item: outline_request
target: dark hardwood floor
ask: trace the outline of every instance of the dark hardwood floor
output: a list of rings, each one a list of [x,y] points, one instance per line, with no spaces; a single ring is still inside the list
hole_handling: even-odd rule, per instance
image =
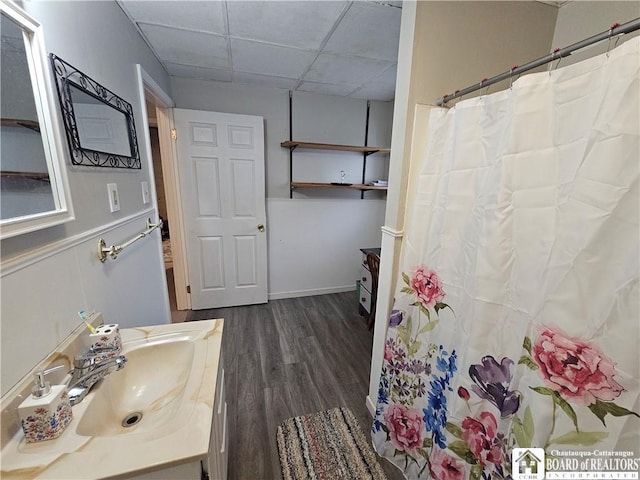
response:
[[[187,321],[214,318],[225,318],[223,345],[229,425],[229,480],[279,480],[281,476],[276,440],[276,431],[279,424],[289,417],[345,406],[350,408],[358,418],[363,431],[369,439],[372,419],[365,405],[365,400],[368,390],[370,363],[373,335],[367,328],[366,319],[360,316],[355,292],[269,301],[268,304],[210,310],[192,311],[187,317]],[[403,479],[399,471],[383,459],[379,459],[390,480]]]

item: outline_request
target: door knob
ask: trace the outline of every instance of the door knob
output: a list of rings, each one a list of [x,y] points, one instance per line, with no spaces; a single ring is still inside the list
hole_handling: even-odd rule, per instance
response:
[[[266,227],[262,224],[258,224],[257,227],[260,232],[264,232],[265,228]]]

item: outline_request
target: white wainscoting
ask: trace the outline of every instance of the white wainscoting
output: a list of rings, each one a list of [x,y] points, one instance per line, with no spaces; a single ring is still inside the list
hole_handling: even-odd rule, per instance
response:
[[[144,230],[147,217],[155,220],[155,210],[149,209],[113,223],[52,244],[17,258],[2,263],[0,274],[2,289],[1,316],[1,393],[5,393],[71,333],[80,323],[77,312],[81,310],[95,310],[103,313],[105,322],[117,323],[124,327],[171,323],[159,229],[155,231],[150,236],[140,239],[122,252],[116,260],[109,259],[103,264],[97,258],[97,244],[100,237],[104,238],[108,245],[123,243]]]
[[[381,234],[380,229],[384,222],[386,200],[382,199],[283,199],[269,198],[267,202],[267,215],[269,286],[269,299],[285,298],[333,293],[355,290],[360,271],[362,255],[359,249],[381,246]]]

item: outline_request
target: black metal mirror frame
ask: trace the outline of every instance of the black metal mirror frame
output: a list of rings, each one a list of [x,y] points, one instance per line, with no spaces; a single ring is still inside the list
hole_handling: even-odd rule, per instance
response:
[[[141,162],[138,147],[132,108],[130,104],[85,74],[53,54],[50,54],[51,63],[55,78],[56,87],[61,108],[66,135],[71,153],[71,161],[73,165],[135,169],[141,169]],[[70,90],[71,85],[105,104],[124,114],[126,118],[129,144],[131,148],[131,156],[119,155],[114,153],[84,148],[81,146],[79,133]]]

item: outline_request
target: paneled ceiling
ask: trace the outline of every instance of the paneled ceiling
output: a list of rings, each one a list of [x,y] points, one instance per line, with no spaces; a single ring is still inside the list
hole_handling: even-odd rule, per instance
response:
[[[401,12],[401,1],[245,1],[241,0],[161,1],[117,0],[119,4],[171,76],[205,79],[243,84],[248,84],[384,101],[393,99],[394,95]]]

